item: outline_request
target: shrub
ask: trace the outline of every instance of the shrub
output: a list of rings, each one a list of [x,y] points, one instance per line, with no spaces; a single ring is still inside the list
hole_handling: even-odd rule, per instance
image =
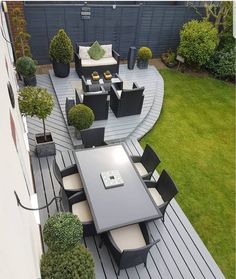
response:
[[[59,253],[50,250],[42,256],[40,267],[41,267],[41,273],[42,279],[95,279],[94,262],[92,257],[89,252],[85,247],[81,245],[77,245],[76,247],[69,251],[63,253]]]
[[[71,108],[69,111],[68,117],[69,123],[79,130],[85,129],[89,128],[92,124],[94,120],[94,114],[92,110],[88,107],[87,106],[82,104],[78,104]]]
[[[21,74],[21,75],[25,77],[29,77],[34,75],[36,71],[36,65],[35,61],[32,58],[25,56],[18,58],[16,62],[16,68],[17,72]]]
[[[82,237],[83,233],[83,227],[78,217],[69,212],[67,213],[59,213],[48,219],[44,227],[43,232],[44,240],[50,250],[53,250],[58,252],[62,252],[67,251],[72,248],[76,246],[80,241]]]
[[[49,51],[49,55],[52,60],[57,62],[60,63],[66,64],[70,63],[73,59],[73,47],[70,39],[67,35],[63,29],[60,29],[56,35],[55,35],[51,41]]]
[[[152,52],[150,48],[146,47],[141,47],[138,51],[138,59],[146,61],[152,58]]]
[[[218,33],[217,28],[213,27],[212,23],[205,21],[201,21],[193,20],[185,24],[180,32],[180,44],[178,49],[178,53],[185,58],[186,63],[191,64],[199,65],[200,66],[206,63],[209,59],[213,53],[218,43]]]
[[[53,108],[54,103],[52,95],[50,95],[46,89],[38,87],[23,87],[25,88],[21,89],[18,97],[20,112],[26,116],[30,116],[31,117],[35,116],[42,120],[43,122],[44,136],[45,142],[46,140],[46,134],[45,121],[46,117],[50,115]]]
[[[215,52],[210,59],[209,63],[205,67],[211,72],[212,72],[215,77],[222,79],[233,79],[235,75],[235,59],[236,57],[234,49],[231,49],[229,52],[227,48],[223,49]]]

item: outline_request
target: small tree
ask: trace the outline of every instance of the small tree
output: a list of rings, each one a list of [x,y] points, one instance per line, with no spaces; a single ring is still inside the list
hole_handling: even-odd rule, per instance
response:
[[[193,20],[185,24],[180,32],[180,44],[178,49],[178,53],[185,58],[186,62],[190,64],[201,66],[207,62],[213,53],[218,43],[217,30],[211,23],[206,21],[201,21]]]
[[[46,142],[46,134],[45,119],[51,114],[53,107],[54,103],[52,95],[50,95],[46,89],[38,87],[24,87],[24,88],[20,90],[19,97],[18,97],[20,112],[26,116],[34,117],[35,116],[42,120],[43,123],[44,139]]]
[[[33,57],[32,56],[29,44],[30,34],[26,32],[26,22],[23,17],[22,19],[22,14],[19,8],[15,8],[13,11],[13,15],[12,18],[14,25],[16,29],[15,46],[16,50],[16,54],[17,58],[23,56]]]

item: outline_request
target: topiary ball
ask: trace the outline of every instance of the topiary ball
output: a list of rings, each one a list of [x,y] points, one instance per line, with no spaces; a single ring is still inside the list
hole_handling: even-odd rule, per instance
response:
[[[83,227],[78,217],[69,212],[67,213],[59,213],[48,219],[44,226],[43,233],[44,240],[48,247],[52,250],[57,251],[62,251],[60,252],[66,251],[72,248],[79,243],[82,237],[83,233]]]
[[[79,245],[71,250],[63,253],[58,253],[54,251],[49,251],[42,255],[40,266],[42,279],[94,279],[95,277],[94,262],[92,256],[88,250],[82,245]]]
[[[89,128],[92,124],[95,118],[94,115],[93,111],[87,106],[82,104],[80,104],[73,106],[69,111],[68,115],[68,119],[69,123],[75,127],[76,129],[80,130]]]
[[[32,58],[25,56],[18,58],[16,62],[16,68],[17,72],[21,74],[24,77],[28,77],[33,76],[36,72],[36,63]]]
[[[138,51],[138,59],[146,61],[152,58],[152,52],[150,48],[146,47],[141,47]]]

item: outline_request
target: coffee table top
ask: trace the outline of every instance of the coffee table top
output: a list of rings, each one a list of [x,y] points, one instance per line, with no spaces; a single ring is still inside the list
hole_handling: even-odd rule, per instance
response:
[[[113,229],[140,222],[163,217],[148,191],[142,179],[135,168],[125,148],[123,145],[118,144],[95,148],[76,151],[75,155],[80,174],[84,185],[85,192],[91,211],[94,221],[97,233],[101,233]],[[124,181],[117,186],[108,188],[105,187],[101,174],[108,171],[114,171],[119,174],[122,181]]]

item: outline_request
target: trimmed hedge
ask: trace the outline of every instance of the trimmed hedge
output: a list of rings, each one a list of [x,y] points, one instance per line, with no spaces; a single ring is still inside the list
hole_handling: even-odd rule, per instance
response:
[[[44,227],[43,232],[44,240],[47,245],[50,249],[54,251],[61,252],[67,251],[72,248],[76,246],[80,241],[83,235],[83,227],[78,217],[69,212],[67,213],[59,213],[48,219]]]
[[[89,251],[82,245],[78,245],[71,250],[67,251],[63,253],[58,253],[54,251],[50,250],[42,256],[40,265],[41,269],[41,273],[42,279],[95,279],[94,261]]]
[[[141,47],[138,51],[138,59],[146,61],[152,58],[152,52],[150,48],[146,47]]]
[[[76,129],[80,130],[89,128],[92,124],[95,118],[93,111],[87,106],[83,104],[79,104],[74,106],[69,110],[68,117],[68,119],[69,123],[75,127]]]
[[[21,74],[24,77],[29,77],[35,75],[36,71],[36,65],[35,61],[32,58],[25,56],[18,58],[16,62],[16,68],[17,72]]]

